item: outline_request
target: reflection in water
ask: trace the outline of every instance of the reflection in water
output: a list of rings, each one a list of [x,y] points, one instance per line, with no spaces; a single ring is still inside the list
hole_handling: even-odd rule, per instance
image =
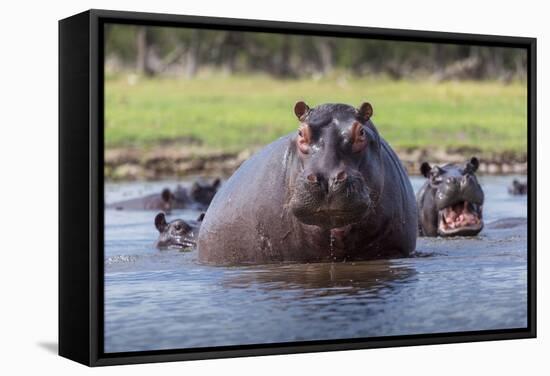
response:
[[[527,228],[524,219],[494,221],[500,218],[526,217],[526,197],[508,196],[506,189],[510,177],[483,177],[481,181],[487,195],[484,211],[486,227],[477,237],[455,239],[423,238],[418,240],[416,257],[353,263],[292,264],[234,267],[214,267],[197,263],[196,252],[160,251],[153,247],[157,234],[153,224],[154,212],[140,212],[106,211],[105,244],[105,352],[148,350],[382,336],[525,327],[526,323],[527,285],[526,250]],[[108,184],[106,191],[111,201],[131,192],[139,196],[171,184],[161,183]],[[191,211],[178,211],[169,218],[195,219],[199,213]],[[411,181],[416,188],[424,180],[415,178]]]
[[[410,267],[394,265],[388,260],[377,260],[372,262],[342,263],[294,264],[284,265],[269,265],[258,267],[248,267],[241,269],[239,273],[228,277],[223,283],[223,287],[234,288],[246,288],[253,284],[266,291],[291,289],[301,291],[304,297],[309,297],[333,295],[353,295],[359,293],[375,296],[378,290],[386,288],[392,288],[393,282],[401,281],[414,275],[414,271]]]

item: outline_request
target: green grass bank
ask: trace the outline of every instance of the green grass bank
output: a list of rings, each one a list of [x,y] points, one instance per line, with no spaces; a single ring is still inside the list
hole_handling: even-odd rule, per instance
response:
[[[297,121],[293,113],[294,102],[304,100],[311,106],[328,102],[339,102],[359,106],[362,101],[369,101],[374,107],[373,121],[382,135],[395,149],[409,153],[419,150],[484,155],[512,155],[508,159],[524,159],[527,148],[527,90],[525,82],[467,81],[400,80],[357,78],[343,76],[316,80],[278,80],[265,76],[225,76],[217,74],[197,77],[191,80],[168,78],[150,79],[128,75],[107,78],[105,86],[105,151],[133,150],[135,158],[139,159],[139,152],[174,148],[203,156],[211,151],[219,156],[258,148],[297,128]]]

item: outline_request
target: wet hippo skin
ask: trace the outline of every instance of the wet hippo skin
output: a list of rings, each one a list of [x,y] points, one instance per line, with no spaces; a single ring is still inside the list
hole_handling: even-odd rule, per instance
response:
[[[407,175],[395,153],[381,137],[371,120],[373,112],[371,104],[364,103],[358,108],[343,104],[324,104],[311,109],[303,102],[297,102],[294,109],[298,130],[269,144],[244,163],[222,187],[212,202],[204,218],[198,241],[198,257],[201,262],[217,264],[245,264],[252,263],[341,261],[406,256],[415,250],[417,232],[417,215],[414,194]]]

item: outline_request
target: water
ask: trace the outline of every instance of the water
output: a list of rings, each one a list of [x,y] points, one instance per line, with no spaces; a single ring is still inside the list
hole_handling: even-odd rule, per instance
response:
[[[160,251],[152,247],[158,233],[153,224],[155,212],[106,210],[105,218],[105,352],[114,352],[205,347],[216,346],[447,332],[527,327],[527,230],[525,225],[510,229],[484,229],[479,236],[465,239],[418,239],[418,257],[353,263],[295,264],[237,267],[217,267],[201,265],[196,261],[196,252]],[[485,193],[484,217],[486,224],[500,218],[527,216],[526,198],[509,196],[506,189],[513,177],[480,177]],[[106,202],[120,199],[160,191],[164,186],[175,187],[176,182],[106,184]],[[178,211],[168,218],[195,219],[200,212]],[[420,178],[411,178],[416,192],[424,180]]]

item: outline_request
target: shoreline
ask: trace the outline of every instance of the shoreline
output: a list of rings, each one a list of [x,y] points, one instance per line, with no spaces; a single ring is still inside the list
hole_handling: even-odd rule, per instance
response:
[[[200,175],[207,177],[221,176],[228,177],[247,159],[262,147],[251,148],[238,152],[233,152],[185,146],[179,147],[171,145],[144,149],[128,147],[105,149],[104,174],[106,181],[116,181],[157,180],[171,178],[181,178]],[[396,152],[410,175],[420,175],[419,168],[422,162],[427,161],[431,164],[462,163],[472,156],[477,156],[480,160],[479,173],[483,175],[509,175],[514,174],[527,175],[527,153],[499,152],[483,153],[473,148],[454,150],[419,148],[396,148]]]

